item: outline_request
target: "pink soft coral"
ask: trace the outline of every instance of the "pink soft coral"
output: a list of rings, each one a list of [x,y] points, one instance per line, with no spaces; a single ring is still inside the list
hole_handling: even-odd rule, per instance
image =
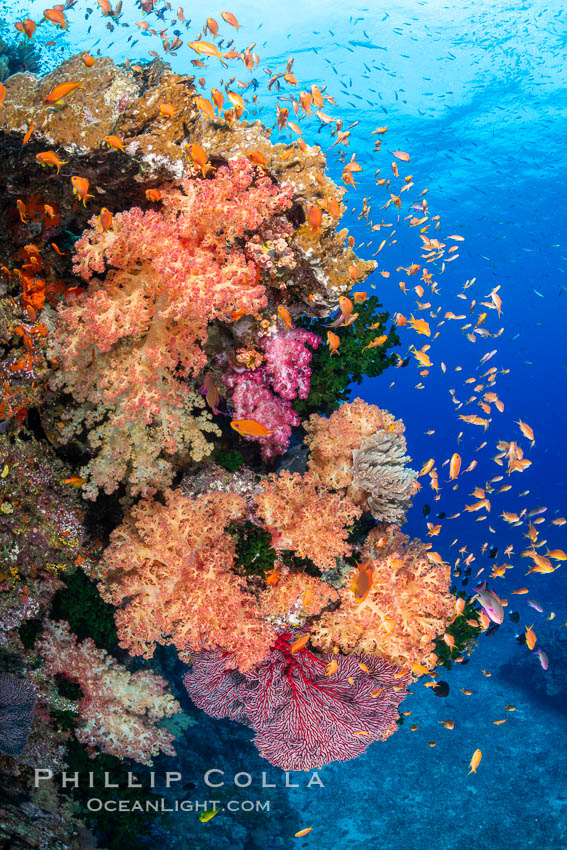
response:
[[[52,676],[60,674],[78,682],[84,694],[78,706],[79,717],[75,735],[83,744],[100,748],[111,755],[130,758],[151,765],[153,757],[161,752],[174,756],[175,752],[172,743],[174,736],[166,730],[156,726],[156,721],[174,714],[182,710],[173,696],[167,693],[165,680],[150,671],[130,672],[89,639],[78,643],[67,622],[54,622],[47,620],[43,624],[43,633],[36,646],[44,661],[45,671]]]
[[[454,610],[454,598],[449,591],[450,579],[450,566],[433,563],[427,558],[427,546],[418,540],[411,541],[394,525],[381,524],[372,529],[361,553],[361,561],[371,558],[373,583],[367,597],[361,603],[350,588],[358,570],[355,566],[345,578],[345,585],[340,592],[340,608],[330,613],[324,613],[314,627],[312,637],[314,643],[326,649],[338,644],[343,652],[376,653],[396,664],[407,666],[416,663],[429,665],[435,636],[443,633]]]
[[[162,192],[163,211],[132,209],[116,215],[109,230],[102,232],[95,219],[76,245],[75,270],[90,286],[59,310],[59,324],[51,354],[61,366],[52,384],[70,393],[81,406],[62,415],[62,437],[68,440],[86,424],[96,457],[81,473],[90,478],[84,494],[94,499],[100,487],[111,493],[123,478],[129,479],[131,494],[149,495],[172,482],[171,456],[186,453],[198,461],[211,450],[202,432],[219,432],[202,408],[203,402],[191,382],[204,367],[208,324],[214,320],[229,322],[237,309],[252,314],[266,306],[265,284],[250,239],[276,233],[283,240],[293,228],[284,215],[290,205],[294,188],[276,186],[266,175],[260,176],[247,159],[238,157],[219,169],[212,180],[187,179],[180,190]]]
[[[192,652],[204,649],[230,650],[241,669],[247,669],[266,655],[275,636],[273,629],[265,623],[258,611],[254,597],[244,589],[242,580],[232,571],[235,549],[234,541],[224,530],[229,524],[244,516],[246,501],[236,494],[213,491],[193,499],[183,495],[180,491],[166,491],[164,504],[151,500],[143,500],[130,510],[123,523],[112,533],[109,547],[105,550],[99,585],[103,599],[120,607],[115,616],[121,647],[150,659],[157,643],[175,645],[183,658],[190,658]]]
[[[304,475],[284,471],[278,475],[270,473],[261,493],[255,497],[258,513],[272,534],[272,545],[277,549],[294,551],[298,556],[310,558],[321,570],[336,566],[336,558],[350,553],[351,548],[346,542],[348,527],[362,512],[342,495],[326,491],[311,472]]]
[[[250,368],[227,367],[223,377],[226,386],[233,391],[231,398],[235,419],[252,419],[270,429],[271,433],[263,437],[246,437],[245,439],[257,441],[261,448],[262,458],[266,461],[284,453],[289,443],[292,427],[299,425],[300,419],[290,403],[295,397],[308,398],[311,370],[309,365],[313,354],[307,346],[316,349],[322,340],[316,334],[299,329],[293,328],[286,330],[276,330],[261,339],[260,346],[263,351],[263,365],[258,366],[254,362]]]

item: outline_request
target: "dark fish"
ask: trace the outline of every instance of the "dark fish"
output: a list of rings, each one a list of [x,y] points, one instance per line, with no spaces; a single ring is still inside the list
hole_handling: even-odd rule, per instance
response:
[[[521,645],[525,644],[526,640],[526,638],[525,633],[521,633],[517,635],[516,634],[515,638],[519,645]]]
[[[436,514],[436,518],[440,519],[444,519],[446,516],[446,512],[441,512]]]
[[[448,696],[450,690],[449,685],[447,682],[441,680],[437,682],[432,689],[433,693],[440,698],[444,698]]]
[[[462,582],[462,585],[465,586],[468,584],[468,577],[466,578],[464,578]]]
[[[510,620],[515,623],[518,623],[520,619],[520,615],[519,612],[515,611],[510,611],[508,615]]]
[[[494,623],[484,632],[485,636],[489,636],[496,633],[496,632],[499,628],[500,624]]]
[[[489,557],[492,559],[496,558],[498,554],[498,546],[494,546],[490,548],[489,553]]]
[[[430,515],[431,509],[428,503],[423,506],[423,516],[426,517]]]

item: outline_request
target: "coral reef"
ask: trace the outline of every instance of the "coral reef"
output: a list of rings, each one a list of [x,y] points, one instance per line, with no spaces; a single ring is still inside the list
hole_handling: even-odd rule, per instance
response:
[[[16,756],[22,753],[26,745],[30,728],[33,718],[36,697],[33,685],[29,682],[7,673],[0,672],[0,751],[7,755]]]
[[[262,756],[283,770],[310,770],[331,762],[348,760],[362,754],[371,742],[388,738],[397,728],[398,706],[405,696],[409,675],[396,677],[397,668],[374,656],[346,656],[329,653],[321,658],[304,648],[292,653],[289,633],[280,635],[269,656],[254,670],[243,675],[227,668],[225,655],[207,651],[195,657],[192,670],[184,680],[193,702],[216,718],[228,717],[251,726],[255,733],[255,742]]]
[[[229,524],[244,516],[245,500],[237,495],[214,492],[192,499],[175,490],[165,493],[166,504],[144,499],[133,507],[122,525],[112,533],[110,545],[104,553],[99,588],[104,599],[120,607],[115,616],[120,645],[134,653],[150,659],[157,643],[175,644],[182,658],[190,659],[192,652],[207,648],[233,652],[237,663],[244,669],[258,662],[268,652],[275,635],[257,614],[254,597],[246,591],[240,578],[232,570],[236,543],[224,530]]]
[[[99,650],[90,638],[78,644],[67,623],[46,620],[37,648],[45,663],[45,671],[51,675],[60,674],[78,683],[84,695],[79,704],[79,721],[76,732],[78,740],[87,745],[100,748],[111,755],[131,758],[146,764],[152,764],[152,757],[160,752],[176,755],[172,745],[173,735],[155,725],[161,718],[178,712],[180,707],[174,698],[165,692],[166,682],[154,673],[147,671],[129,672],[103,650]]]
[[[76,489],[66,481],[69,472],[48,446],[41,444],[28,433],[22,432],[16,436],[0,435],[0,613],[0,645],[7,640],[7,633],[17,628],[25,621],[38,616],[45,611],[53,594],[61,585],[60,575],[80,563],[88,564],[90,557],[86,549],[85,512]]]
[[[321,569],[332,567],[337,557],[351,553],[351,548],[346,542],[347,534],[346,527],[360,515],[360,510],[347,499],[338,494],[329,492],[319,485],[315,476],[311,472],[303,476],[297,473],[292,474],[285,470],[278,475],[270,474],[260,494],[255,497],[258,514],[272,534],[272,546],[276,549],[293,551],[301,558],[308,558]]]
[[[178,713],[188,702],[181,678],[195,704],[214,717],[229,717],[251,728],[259,754],[285,770],[307,769],[358,756],[394,732],[414,664],[451,663],[451,650],[438,639],[447,629],[460,649],[470,648],[470,633],[454,612],[447,565],[432,563],[425,545],[399,532],[417,481],[407,455],[403,424],[388,412],[351,397],[351,385],[379,375],[396,360],[391,349],[400,342],[377,298],[362,291],[352,294],[356,314],[347,325],[331,317],[378,264],[356,257],[353,237],[337,226],[346,209],[345,191],[329,179],[323,150],[300,139],[290,144],[259,122],[242,121],[234,91],[229,109],[207,110],[193,77],[175,74],[160,60],[118,67],[108,58],[74,56],[46,75],[20,74],[7,78],[0,133],[6,179],[0,206],[0,381],[6,390],[0,403],[0,663],[0,750],[0,773],[24,785],[35,765],[102,774],[151,765],[153,757],[175,757],[174,738],[191,740],[194,715]],[[81,812],[110,849],[127,845],[128,823],[110,813],[97,822],[78,789],[28,811],[29,831],[17,831],[17,801],[2,801],[14,847],[30,844],[64,850],[84,839],[69,812]],[[324,343],[330,322],[340,341],[336,357]],[[53,87],[70,83],[71,91],[50,104]],[[361,574],[369,587],[366,595],[353,591]]]
[[[450,566],[433,563],[427,558],[427,546],[417,540],[410,541],[396,526],[383,524],[375,527],[369,534],[360,555],[362,561],[369,559],[372,564],[372,583],[366,599],[360,601],[350,587],[358,571],[357,567],[352,568],[340,593],[340,608],[330,613],[324,613],[314,626],[312,634],[313,644],[328,649],[336,645],[344,652],[378,654],[392,663],[406,668],[415,663],[434,667],[437,659],[432,656],[436,634],[443,634],[454,609],[454,596],[449,592],[450,578]]]
[[[307,434],[306,441],[310,449],[308,467],[326,487],[344,491],[354,503],[371,512],[377,520],[402,524],[416,486],[417,473],[406,466],[410,459],[405,453],[406,447],[403,423],[384,411],[357,398],[351,403],[345,403],[327,419],[314,413],[304,425]]]

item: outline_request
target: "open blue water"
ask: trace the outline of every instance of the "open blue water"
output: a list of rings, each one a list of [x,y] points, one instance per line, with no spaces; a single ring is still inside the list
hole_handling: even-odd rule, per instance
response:
[[[203,839],[191,828],[189,845],[183,844],[183,821],[178,819],[175,834],[158,838],[162,846],[276,849],[297,845],[326,850],[361,850],[373,845],[389,850],[493,850],[497,848],[560,850],[567,847],[567,628],[565,566],[549,576],[526,576],[522,530],[505,525],[499,513],[545,505],[547,522],[539,528],[551,548],[567,548],[563,529],[550,525],[549,519],[567,512],[565,439],[567,420],[567,233],[565,199],[567,180],[567,17],[562,2],[411,2],[375,3],[243,0],[233,10],[242,25],[236,40],[241,47],[254,41],[262,62],[257,70],[259,101],[272,124],[276,94],[267,95],[265,67],[282,70],[288,57],[295,56],[294,72],[304,87],[327,84],[346,126],[357,120],[346,156],[355,151],[363,168],[357,192],[350,192],[356,211],[347,222],[362,257],[372,257],[384,235],[369,229],[357,217],[363,196],[369,198],[374,223],[381,219],[385,194],[373,181],[377,167],[387,176],[393,148],[409,151],[416,188],[428,188],[429,211],[442,217],[442,233],[462,234],[459,257],[439,278],[442,309],[467,314],[471,297],[481,302],[496,285],[503,300],[502,321],[490,310],[486,327],[502,336],[470,343],[460,328],[466,321],[445,323],[431,353],[434,364],[422,390],[416,362],[363,383],[357,394],[388,409],[406,423],[409,452],[418,468],[430,457],[446,459],[458,448],[465,466],[475,457],[479,464],[454,490],[445,482],[438,503],[425,482],[403,530],[425,539],[424,503],[448,514],[462,511],[474,486],[505,472],[493,462],[497,441],[521,438],[516,420],[528,421],[537,436],[529,470],[511,475],[512,491],[494,497],[489,521],[477,522],[474,512],[445,522],[434,547],[449,560],[463,544],[477,556],[471,568],[489,571],[493,562],[479,554],[483,543],[499,547],[497,563],[512,562],[515,568],[492,585],[522,617],[518,626],[507,619],[496,634],[482,637],[470,662],[446,674],[452,692],[443,701],[418,684],[402,707],[413,713],[395,735],[353,762],[325,767],[320,774],[325,787],[286,789],[286,805],[266,816],[265,825],[232,830],[226,812],[202,827]],[[84,21],[85,1],[68,11],[72,28],[44,53],[45,68],[80,50],[100,51],[118,61],[147,58],[160,41],[139,34],[134,25],[108,32],[99,13]],[[389,312],[415,313],[415,298],[400,291],[395,267],[421,261],[418,233],[401,225],[396,246],[379,256],[380,268],[392,271],[388,280],[376,274],[369,280]],[[487,432],[459,421],[449,391],[465,402],[474,389],[464,380],[478,376],[491,366],[508,369],[494,388],[506,407]],[[203,720],[207,759],[259,775],[266,766],[244,742],[248,733],[230,724]],[[514,636],[532,623],[551,663],[548,673]],[[185,11],[195,36],[209,14],[220,20],[220,10],[196,0]],[[46,2],[1,4],[9,28],[22,12],[36,18]],[[527,596],[508,596],[525,582],[545,613],[527,607]],[[382,153],[373,154],[373,128],[389,126]],[[477,747],[484,753],[477,775],[467,776],[469,760]],[[192,70],[184,47],[172,61],[173,70]],[[141,20],[141,11],[125,0],[123,23]],[[342,168],[334,148],[329,154],[329,172],[339,181]],[[329,133],[315,134],[305,140],[330,148]],[[466,280],[475,277],[467,302],[456,298]],[[313,826],[311,834],[295,841],[290,836],[303,826]],[[402,331],[402,357],[416,336]],[[481,357],[495,348],[497,352],[486,366],[478,365]],[[502,549],[514,543],[514,555],[505,559]],[[439,723],[449,718],[456,722],[451,732]]]

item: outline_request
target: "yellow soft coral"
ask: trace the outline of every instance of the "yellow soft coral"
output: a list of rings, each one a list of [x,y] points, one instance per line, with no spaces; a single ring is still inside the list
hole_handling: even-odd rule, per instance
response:
[[[361,603],[357,600],[350,586],[358,570],[356,566],[346,577],[346,583],[340,592],[340,609],[324,614],[314,627],[312,642],[323,648],[329,648],[337,644],[343,652],[378,654],[394,664],[407,667],[413,663],[428,664],[435,636],[444,632],[453,611],[454,597],[449,593],[450,577],[450,566],[430,563],[425,545],[418,540],[409,541],[409,537],[401,533],[397,526],[381,524],[375,527],[370,533],[361,554],[361,560],[372,559],[373,582],[367,597]]]
[[[311,559],[321,570],[335,567],[336,558],[350,553],[351,548],[346,542],[347,528],[362,512],[342,495],[328,492],[311,472],[304,475],[284,471],[278,475],[272,473],[268,477],[261,493],[255,497],[258,513],[267,528],[272,534],[272,547],[281,550],[291,550],[300,557]]]

